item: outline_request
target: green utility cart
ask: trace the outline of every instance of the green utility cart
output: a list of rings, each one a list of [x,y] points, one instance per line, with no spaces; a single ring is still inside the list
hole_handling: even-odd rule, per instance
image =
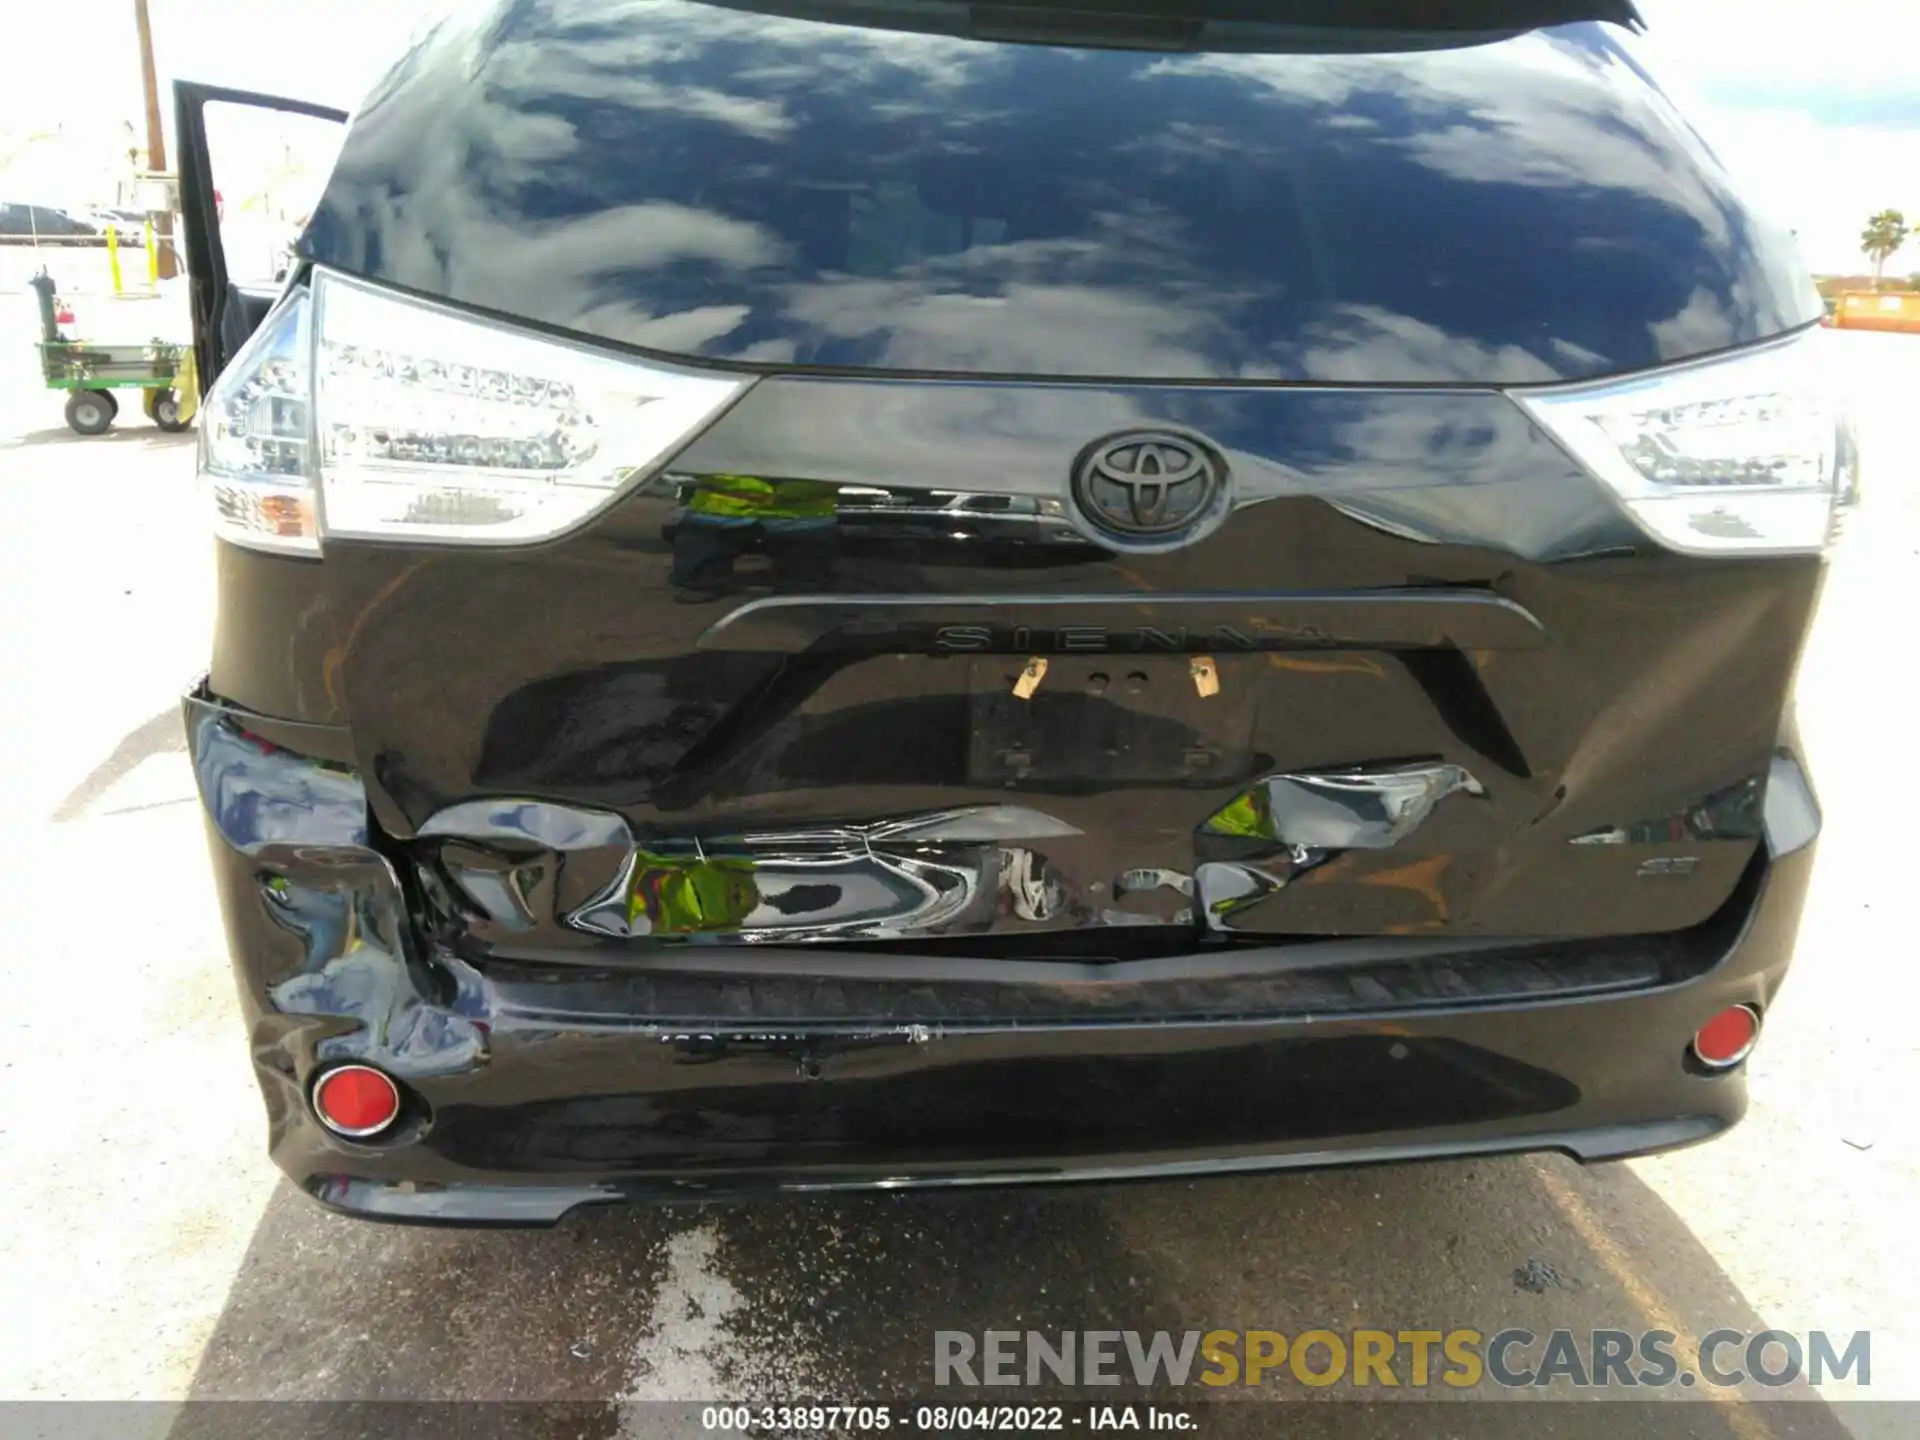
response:
[[[37,295],[40,326],[39,348],[44,382],[49,388],[69,391],[64,415],[71,429],[82,435],[100,435],[110,427],[119,409],[115,389],[140,389],[144,413],[163,431],[178,432],[190,425],[197,398],[191,347],[154,340],[144,343],[105,345],[73,340],[61,327],[75,323],[73,315],[57,294],[57,284],[44,265],[28,282]]]
[[[67,423],[77,433],[91,436],[106,432],[119,412],[115,390],[136,389],[142,392],[142,410],[162,431],[177,432],[189,428],[191,414],[182,403],[182,383],[189,368],[185,346],[156,341],[143,344],[105,345],[62,339],[40,341],[43,374],[47,387],[69,391],[64,413]]]

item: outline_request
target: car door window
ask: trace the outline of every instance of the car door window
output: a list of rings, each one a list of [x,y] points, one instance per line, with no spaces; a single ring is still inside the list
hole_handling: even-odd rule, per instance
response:
[[[229,281],[240,286],[270,288],[284,275],[294,244],[318,200],[343,141],[344,129],[337,121],[312,115],[262,109],[256,105],[209,99],[204,108],[206,143],[213,184],[220,193],[219,226]]]
[[[207,384],[265,317],[297,262],[292,251],[328,178],[341,145],[346,113],[324,105],[183,81],[174,84],[179,196],[196,354],[202,382]]]

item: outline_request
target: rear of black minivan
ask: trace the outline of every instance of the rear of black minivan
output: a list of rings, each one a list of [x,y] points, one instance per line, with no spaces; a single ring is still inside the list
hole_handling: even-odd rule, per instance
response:
[[[228,282],[214,226],[188,224],[203,401],[200,466],[218,540],[219,619],[210,674],[185,709],[275,1159],[315,1198],[370,1217],[549,1222],[580,1203],[694,1192],[1148,1176],[1549,1148],[1597,1160],[1711,1137],[1744,1109],[1743,1069],[1788,964],[1819,816],[1791,731],[1791,682],[1857,465],[1843,403],[1824,387],[1818,299],[1787,244],[1736,198],[1717,160],[1648,74],[1630,6],[1497,0],[1448,7],[1439,25],[1404,3],[963,4],[932,0],[501,0],[429,29],[361,105],[286,289],[256,296]],[[181,89],[186,201],[212,190],[195,86]]]

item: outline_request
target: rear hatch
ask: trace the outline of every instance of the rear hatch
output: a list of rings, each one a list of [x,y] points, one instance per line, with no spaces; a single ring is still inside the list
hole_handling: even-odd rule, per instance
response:
[[[334,615],[324,710],[347,721],[383,827],[423,862],[434,906],[469,938],[530,952],[720,940],[849,942],[1095,956],[1284,936],[1569,936],[1678,930],[1721,906],[1756,852],[1763,789],[1819,575],[1822,533],[1783,540],[1721,505],[1676,542],[1564,429],[1508,391],[1636,373],[1770,339],[1818,316],[1810,286],[1647,77],[1612,6],[1457,6],[1467,29],[1409,32],[1392,6],[1300,10],[1250,4],[1165,31],[1166,13],[904,4],[773,6],[660,2],[499,8],[431,33],[359,111],[303,252],[328,273],[319,302],[323,568]],[[408,464],[539,465],[464,432],[433,443],[348,414],[369,385],[439,383],[464,361],[467,400],[538,365],[473,358],[506,333],[523,353],[603,357],[704,395],[657,458],[634,459],[605,498],[551,523],[431,487],[400,508],[360,498]]]

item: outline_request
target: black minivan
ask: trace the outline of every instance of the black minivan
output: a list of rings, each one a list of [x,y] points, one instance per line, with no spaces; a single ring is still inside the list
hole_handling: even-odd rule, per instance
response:
[[[318,1201],[364,1217],[546,1223],[585,1203],[706,1193],[1167,1176],[1544,1149],[1594,1161],[1705,1140],[1741,1117],[1747,1060],[1788,966],[1820,818],[1791,725],[1791,686],[1857,464],[1844,404],[1825,387],[1819,299],[1790,245],[1737,198],[1719,161],[1650,75],[1630,0],[1004,0],[490,0],[426,31],[362,103],[282,289],[234,284],[220,250],[204,112],[210,102],[331,111],[190,84],[176,96],[202,401],[199,467],[217,541],[218,633],[185,715],[274,1158]]]

